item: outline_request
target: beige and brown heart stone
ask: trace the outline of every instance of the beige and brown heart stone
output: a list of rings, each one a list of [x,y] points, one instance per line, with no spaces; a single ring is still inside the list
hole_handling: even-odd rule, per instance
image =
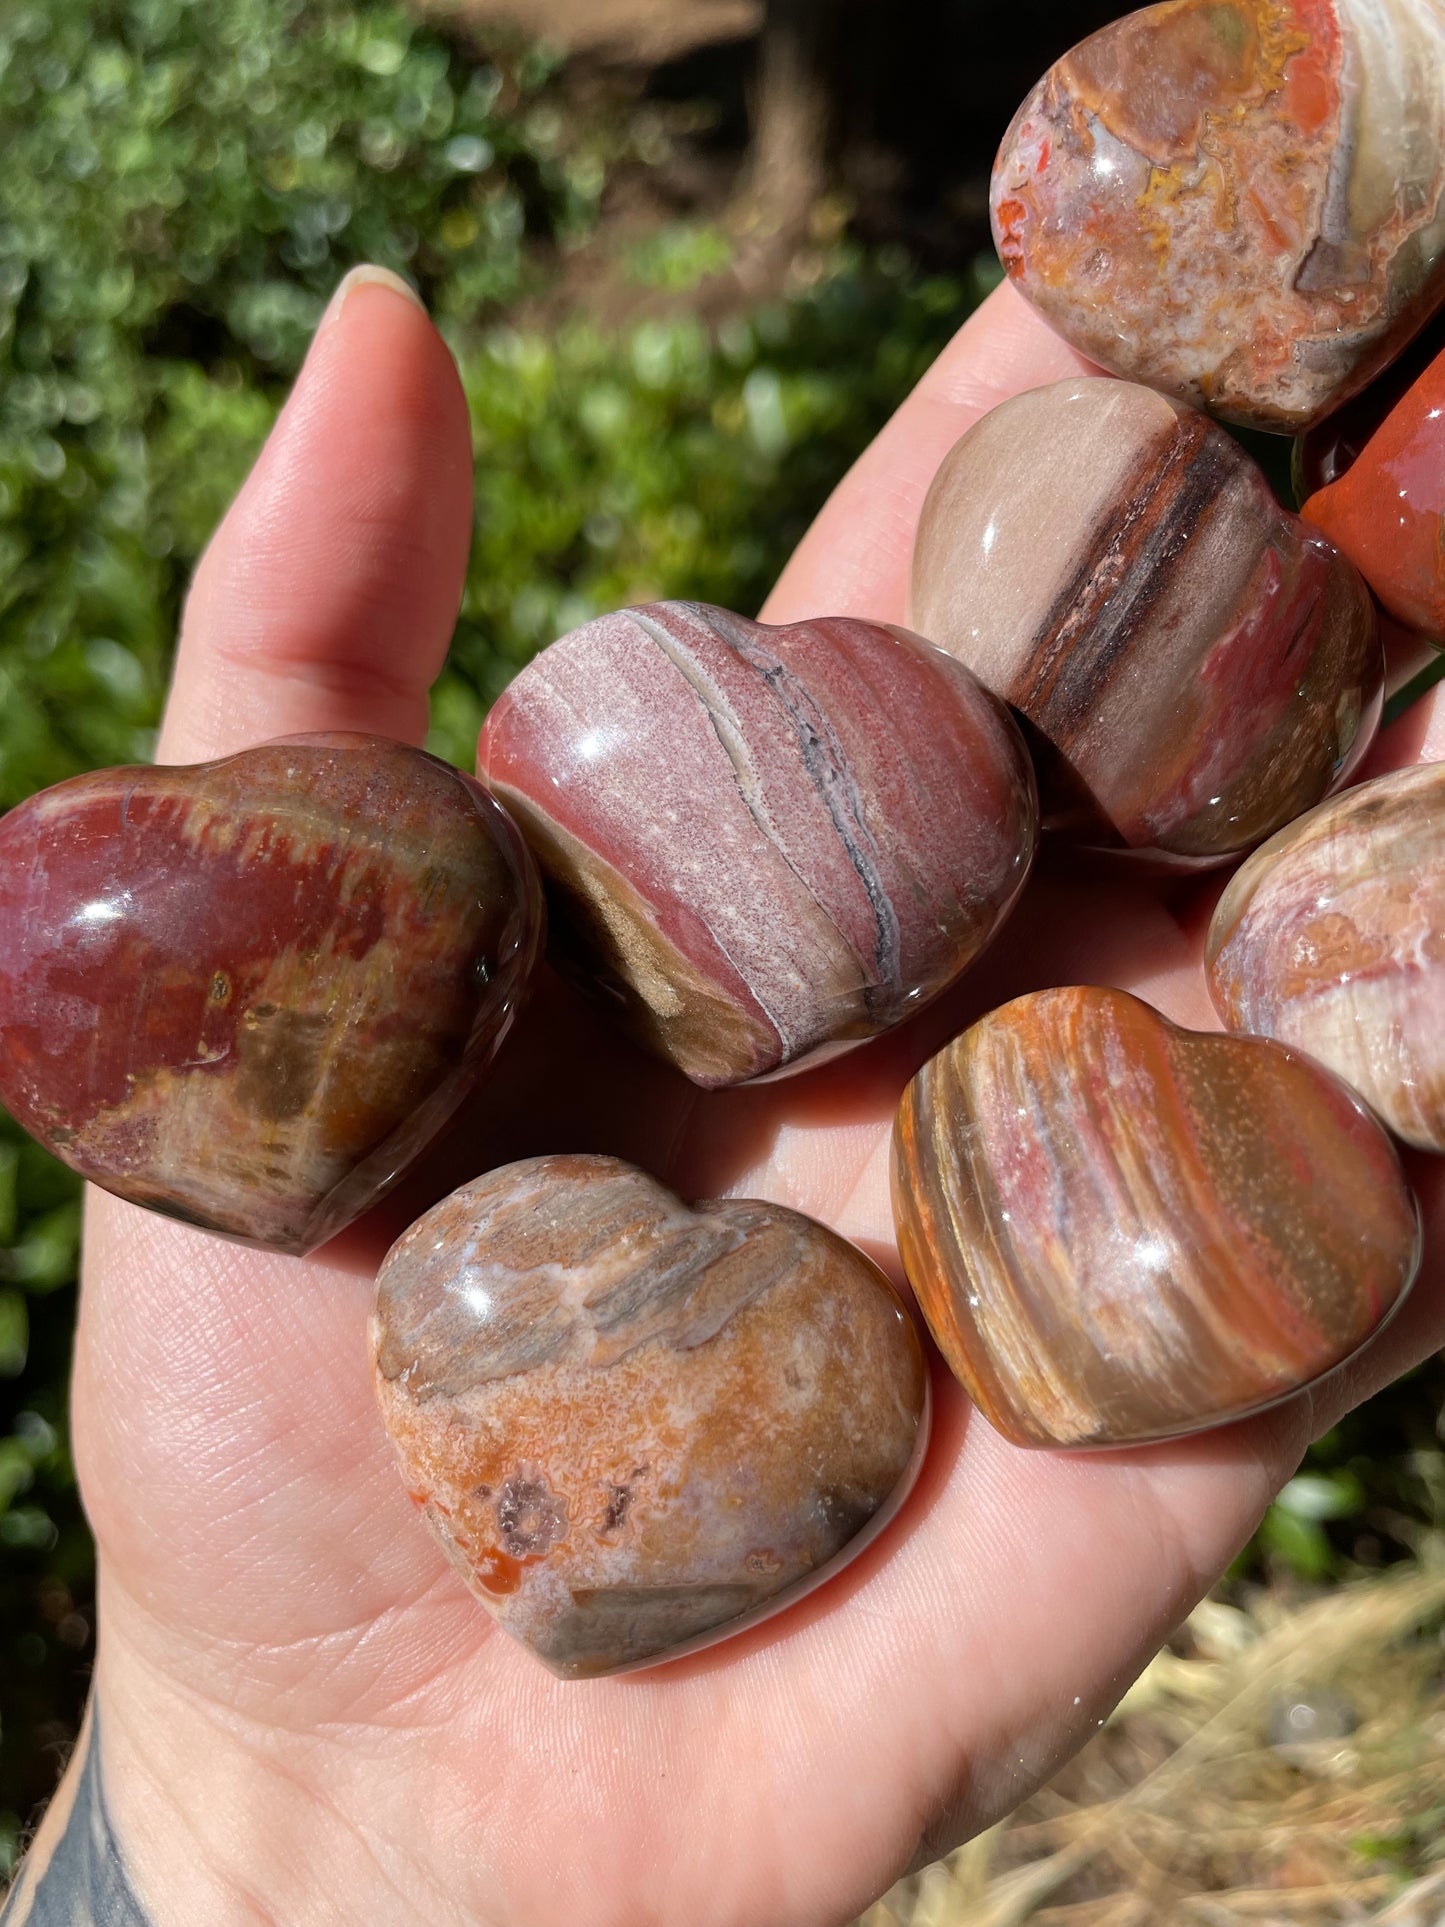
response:
[[[928,1425],[927,1373],[915,1325],[883,1273],[845,1240],[799,1213],[759,1201],[724,1199],[689,1207],[645,1173],[610,1157],[571,1155],[528,1159],[477,1178],[431,1209],[393,1246],[380,1272],[371,1338],[381,1410],[411,1494],[466,1583],[503,1627],[561,1677],[596,1676],[659,1662],[731,1635],[808,1591],[869,1543],[901,1504],[921,1463]]]

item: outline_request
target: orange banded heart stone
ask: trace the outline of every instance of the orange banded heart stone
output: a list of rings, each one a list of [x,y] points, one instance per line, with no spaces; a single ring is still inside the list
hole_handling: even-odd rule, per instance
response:
[[[1388,1136],[1348,1087],[1300,1053],[1268,1040],[1188,1032],[1119,990],[1066,987],[1023,996],[984,1018],[928,1062],[904,1092],[894,1134],[894,1208],[904,1265],[926,1319],[949,1364],[990,1423],[1016,1443],[1035,1446],[1120,1445],[1207,1428],[1261,1409],[1320,1377],[1358,1350],[1400,1303],[1419,1262],[1419,1217]]]

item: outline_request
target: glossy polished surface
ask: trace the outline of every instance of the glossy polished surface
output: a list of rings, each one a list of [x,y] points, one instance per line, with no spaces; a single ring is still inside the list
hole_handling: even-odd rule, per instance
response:
[[[294,1253],[315,1247],[369,1207],[433,1137],[484,1070],[509,1026],[540,943],[541,891],[521,840],[501,809],[471,780],[424,753],[381,739],[340,735],[297,738],[196,767],[114,769],[80,777],[34,797],[0,821],[0,1100],[35,1137],[84,1176],[134,1202],[228,1235]]]
[[[1445,296],[1445,8],[1436,0],[1166,0],[1121,19],[1081,43],[1051,69],[1018,112],[996,160],[992,200],[995,238],[1009,275],[1054,327],[1101,365],[1242,422],[1289,432],[1309,425],[1364,385]]]
[[[1295,498],[1300,502],[1339,479],[1348,470],[1389,414],[1440,355],[1445,354],[1445,316],[1437,313],[1405,349],[1358,394],[1294,442],[1292,467]]]
[[[1400,1137],[1426,1150],[1445,1151],[1445,765],[1432,764],[1397,772],[1352,789],[1285,830],[1254,854],[1233,879],[1211,923],[1207,949],[1210,989],[1224,1022],[1234,1031],[1260,1033],[1300,1047],[1347,1080]]]
[[[772,628],[706,605],[664,602],[604,616],[554,643],[514,680],[491,711],[479,745],[479,773],[518,819],[546,877],[559,956],[608,1001],[636,1038],[704,1086],[727,1085],[829,1056],[898,1022],[952,982],[989,941],[1018,896],[1033,858],[1037,803],[1027,753],[1008,713],[960,664],[902,631],[838,617]]]
[[[861,1550],[898,1508],[919,1467],[927,1435],[927,1375],[915,1327],[886,1279],[859,1251],[816,1223],[777,1206],[730,1198],[689,1208],[643,1172],[604,1156],[552,1156],[509,1165],[463,1187],[416,1223],[390,1251],[380,1273],[372,1340],[381,1409],[411,1494],[469,1587],[507,1631],[562,1677],[593,1676],[657,1662],[728,1636],[797,1598]]]
[[[1121,991],[1076,987],[1027,995],[990,1014],[934,1057],[905,1090],[894,1135],[894,1204],[904,1268],[948,1363],[992,1425],[1023,1445],[1117,1445],[1206,1428],[1264,1407],[1322,1375],[1356,1351],[1398,1305],[1418,1264],[1418,1215],[1386,1133],[1343,1085],[1302,1055],[1270,1041],[1185,1032]]]
[[[1355,562],[1388,612],[1406,626],[1439,642],[1445,640],[1445,355],[1433,362],[1391,411],[1343,475],[1307,499],[1301,512]]]
[[[1054,753],[1040,759],[1045,825],[1090,842],[1215,861],[1253,846],[1341,783],[1369,744],[1378,720],[1384,664],[1369,596],[1354,569],[1315,533],[1278,505],[1262,475],[1229,434],[1198,413],[1134,383],[1077,377],[1014,397],[981,418],[947,455],[923,506],[913,559],[911,622],[1027,716]]]

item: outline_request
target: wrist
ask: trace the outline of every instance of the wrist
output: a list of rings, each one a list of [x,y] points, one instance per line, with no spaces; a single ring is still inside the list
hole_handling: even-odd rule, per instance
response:
[[[492,1927],[504,1913],[479,1840],[465,1841],[466,1817],[404,1805],[396,1790],[422,1774],[438,1777],[435,1733],[396,1719],[389,1695],[384,1716],[355,1700],[352,1719],[316,1720],[306,1697],[337,1657],[325,1635],[281,1648],[250,1648],[178,1633],[129,1590],[111,1582],[102,1558],[96,1686],[107,1811],[136,1890],[146,1906],[145,1927],[252,1927],[259,1921],[293,1927],[351,1927],[357,1921],[402,1927]]]
[[[330,1773],[316,1757],[326,1742],[269,1724],[251,1729],[234,1712],[206,1699],[118,1632],[129,1606],[108,1600],[90,1705],[76,1750],[21,1866],[1,1927],[195,1927],[249,1927],[261,1920],[299,1927],[342,1921],[452,1922],[452,1910],[431,1910],[406,1877],[386,1878],[386,1855],[343,1816],[343,1763]]]
[[[86,1927],[86,1923],[103,1923],[103,1927],[150,1927],[152,1918],[133,1886],[111,1819],[105,1790],[97,1704],[93,1695],[73,1756],[0,1909],[0,1920],[12,1927]]]

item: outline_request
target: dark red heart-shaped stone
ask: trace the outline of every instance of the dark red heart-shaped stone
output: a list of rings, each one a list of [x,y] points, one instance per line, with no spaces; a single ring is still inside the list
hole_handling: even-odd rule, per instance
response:
[[[115,769],[79,777],[34,797],[0,821],[0,1100],[44,1145],[87,1178],[132,1201],[228,1235],[294,1253],[313,1248],[371,1206],[432,1139],[487,1066],[509,1025],[541,942],[540,885],[506,812],[471,779],[424,753],[384,739],[339,735],[296,738],[195,767]]]

